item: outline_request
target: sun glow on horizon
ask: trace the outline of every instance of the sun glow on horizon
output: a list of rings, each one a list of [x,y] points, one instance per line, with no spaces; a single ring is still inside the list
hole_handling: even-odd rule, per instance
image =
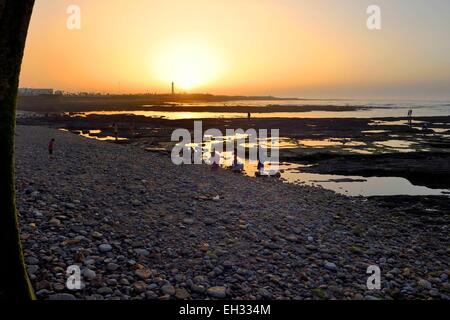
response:
[[[153,61],[151,73],[152,72],[162,81],[168,83],[175,82],[176,88],[183,90],[190,90],[206,84],[218,78],[221,71],[223,63],[219,58],[218,53],[205,41],[187,39],[182,41],[173,41],[164,46],[160,52],[158,58]]]
[[[265,95],[312,98],[448,99],[450,92],[450,42],[446,41],[450,28],[450,2],[443,0],[416,1],[406,0],[377,0],[383,11],[383,28],[377,32],[366,29],[367,2],[355,0],[340,1],[320,0],[250,0],[246,1],[230,0],[170,0],[142,0],[126,1],[76,0],[82,11],[81,30],[66,29],[66,7],[74,1],[38,0],[35,6],[30,26],[20,79],[20,87],[51,88],[70,92],[135,93],[168,93],[173,81],[176,92],[236,95]]]

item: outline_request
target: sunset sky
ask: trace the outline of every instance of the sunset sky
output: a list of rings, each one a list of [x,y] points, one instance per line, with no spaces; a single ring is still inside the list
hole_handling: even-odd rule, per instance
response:
[[[176,84],[179,91],[231,94],[292,96],[314,98],[373,98],[450,99],[450,1],[444,0],[181,0],[36,0],[21,75],[21,87],[47,87],[70,91],[93,91],[118,93],[169,92],[172,79]],[[366,26],[366,8],[373,3],[382,8],[382,31],[369,31]],[[66,9],[71,4],[77,4],[81,9],[81,30],[68,30]]]

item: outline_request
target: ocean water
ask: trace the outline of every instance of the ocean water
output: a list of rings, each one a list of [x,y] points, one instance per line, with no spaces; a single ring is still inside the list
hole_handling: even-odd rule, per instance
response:
[[[364,109],[353,111],[319,111],[297,112],[284,112],[252,113],[252,118],[372,118],[395,117],[406,117],[409,109],[413,110],[413,117],[450,116],[450,101],[405,101],[359,100],[333,100],[321,99],[319,100],[252,100],[223,102],[179,103],[173,103],[174,105],[181,106],[257,106],[261,107],[278,105],[283,106],[350,106],[365,107]],[[83,116],[94,114],[106,115],[123,114],[128,114],[141,115],[149,117],[165,118],[170,120],[185,119],[214,118],[246,118],[248,113],[230,112],[203,112],[155,111],[132,110],[130,111],[100,111],[79,113]]]

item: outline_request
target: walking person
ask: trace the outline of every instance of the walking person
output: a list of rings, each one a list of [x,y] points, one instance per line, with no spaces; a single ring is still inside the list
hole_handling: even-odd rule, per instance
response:
[[[265,171],[264,170],[264,163],[260,160],[258,160],[257,169],[257,171],[260,176],[264,175]]]
[[[237,155],[237,151],[234,152],[234,157],[231,169],[232,169],[233,172],[238,172],[238,173],[242,172],[244,168],[243,164],[239,162]]]
[[[413,111],[411,108],[408,112],[408,123],[411,128],[412,125],[412,117]]]
[[[211,152],[210,162],[211,166],[211,170],[213,170],[215,171],[219,169],[220,165],[220,155],[213,149]]]
[[[118,127],[116,123],[113,123],[113,128],[115,140],[117,143],[118,139]]]

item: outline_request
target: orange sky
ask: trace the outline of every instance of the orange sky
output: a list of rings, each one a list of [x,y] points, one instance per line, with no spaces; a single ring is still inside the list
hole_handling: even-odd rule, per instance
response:
[[[73,1],[36,0],[21,76],[21,87],[48,87],[70,91],[91,91],[128,93],[147,92],[168,92],[172,80],[176,82],[178,90],[227,94],[271,95],[304,97],[425,98],[450,98],[450,45],[448,39],[450,27],[450,2],[443,0],[418,1],[412,0],[376,1],[382,7],[383,30],[374,32],[366,28],[366,7],[373,2],[362,0],[245,0],[132,0],[81,0]],[[81,30],[68,30],[66,9],[72,3],[81,7]]]

